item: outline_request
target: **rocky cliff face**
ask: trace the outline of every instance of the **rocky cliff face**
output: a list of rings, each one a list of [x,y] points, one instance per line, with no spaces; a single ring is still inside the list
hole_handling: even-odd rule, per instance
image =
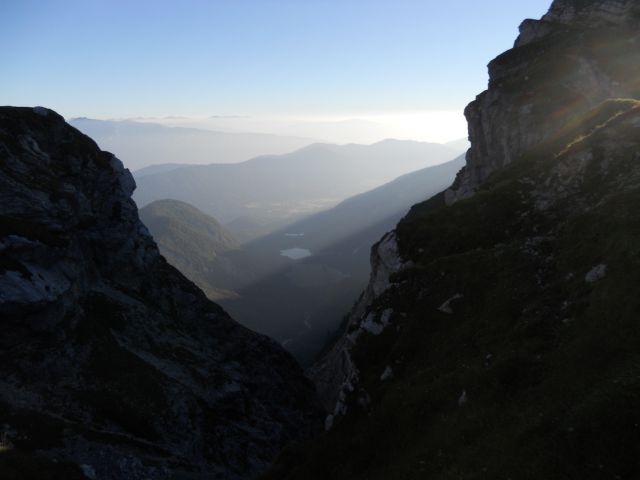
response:
[[[471,195],[492,172],[516,160],[526,152],[573,122],[579,122],[584,115],[604,100],[612,98],[636,98],[640,90],[637,79],[640,74],[640,6],[633,0],[566,0],[554,2],[548,14],[540,20],[526,20],[520,27],[520,35],[513,48],[493,60],[489,65],[489,88],[478,96],[465,110],[472,147],[467,154],[467,166],[459,175],[456,182],[445,196],[449,204]]]
[[[640,68],[638,8],[633,1],[566,1],[556,1],[542,21],[525,21],[515,47],[490,63],[490,88],[467,107],[471,143],[466,166],[451,189],[415,207],[372,251],[372,275],[369,287],[350,316],[344,336],[311,372],[328,406],[335,406],[326,423],[329,432],[296,458],[283,459],[270,478],[286,479],[483,478],[636,478],[640,473],[635,447],[640,439],[636,426],[640,420],[635,404],[640,388],[637,354],[639,301],[635,292],[639,283],[640,216],[636,207],[640,199]]]
[[[164,260],[139,218],[131,196],[136,184],[115,156],[99,150],[93,141],[68,125],[52,110],[4,107],[0,111],[0,418],[3,440],[0,455],[0,476],[22,478],[22,468],[36,464],[32,453],[48,463],[45,472],[70,463],[69,472],[100,479],[251,478],[267,466],[285,444],[310,434],[321,423],[312,388],[293,359],[272,341],[240,326]]]
[[[610,25],[630,24],[631,25],[637,21],[640,14],[640,7],[635,0],[555,0],[549,10],[542,20],[544,22],[555,22],[565,24],[574,24],[578,23],[592,27],[598,27]]]
[[[347,323],[347,330],[318,362],[309,369],[309,374],[316,385],[320,398],[329,414],[325,421],[325,428],[330,429],[335,419],[347,413],[346,396],[356,396],[360,405],[366,405],[369,401],[366,392],[356,392],[359,382],[359,371],[352,358],[352,350],[357,344],[359,338],[367,333],[375,335],[381,334],[389,324],[392,311],[376,309],[376,304],[380,298],[391,286],[389,277],[407,266],[400,258],[395,233],[391,232],[385,235],[377,244],[372,247],[371,256],[372,273],[367,287],[350,313]]]

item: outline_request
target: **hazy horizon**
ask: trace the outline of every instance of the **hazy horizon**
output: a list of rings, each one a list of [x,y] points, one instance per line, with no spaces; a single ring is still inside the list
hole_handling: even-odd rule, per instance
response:
[[[369,115],[349,115],[343,116],[327,115],[321,116],[265,115],[214,115],[199,117],[176,116],[115,118],[107,117],[102,118],[85,116],[67,118],[72,121],[85,118],[106,121],[129,121],[141,123],[152,123],[170,127],[181,127],[232,133],[255,133],[304,138],[312,141],[339,144],[357,143],[362,144],[371,144],[387,139],[410,140],[434,143],[446,143],[456,141],[467,137],[467,129],[466,120],[461,112],[447,111],[437,112],[410,112],[384,113]]]
[[[467,139],[467,128],[465,118],[457,112],[423,112],[423,113],[383,115],[359,118],[355,117],[340,118],[332,117],[256,117],[250,116],[168,117],[100,118],[83,116],[67,118],[67,120],[78,127],[82,121],[94,121],[124,125],[128,124],[155,125],[168,128],[189,129],[236,134],[253,134],[300,139],[304,144],[325,143],[340,145],[353,144],[369,145],[388,140],[412,141],[443,144],[459,142]]]
[[[407,0],[393,4],[378,1],[330,2],[257,1],[211,2],[192,1],[181,3],[65,0],[54,4],[10,0],[0,5],[0,59],[5,67],[0,83],[0,104],[42,106],[54,109],[66,118],[85,117],[99,119],[144,119],[165,125],[306,137],[334,143],[373,143],[387,137],[443,143],[467,136],[463,108],[486,86],[488,61],[511,46],[522,18],[539,18],[547,9],[551,0],[533,0],[525,3],[496,0],[448,3]]]

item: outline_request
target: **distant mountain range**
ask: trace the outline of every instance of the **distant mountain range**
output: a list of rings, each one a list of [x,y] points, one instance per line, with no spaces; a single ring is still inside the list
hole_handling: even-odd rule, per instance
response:
[[[348,197],[373,189],[403,174],[450,160],[461,153],[461,148],[430,143],[407,141],[387,140],[371,145],[348,145],[314,144],[285,155],[265,155],[237,164],[214,164],[203,166],[168,167],[151,174],[146,170],[136,174],[137,188],[134,198],[140,207],[156,200],[171,198],[186,202],[214,217],[231,229],[238,239],[245,242],[272,232],[305,216],[334,206]]]
[[[192,128],[172,127],[151,123],[128,120],[96,120],[82,117],[69,120],[70,124],[94,139],[102,149],[110,151],[123,161],[126,167],[133,171],[151,165],[178,163],[183,164],[234,163],[265,154],[280,154],[292,151],[313,143],[313,139],[268,134],[239,132],[235,133]]]
[[[145,167],[134,171],[133,174],[136,178],[141,178],[145,176],[159,173],[163,173],[171,171],[176,169],[185,167],[190,166],[194,166],[194,164],[167,163],[166,163],[164,164],[156,164]]]
[[[464,163],[464,155],[452,161],[407,174],[371,191],[349,198],[330,210],[313,215],[291,225],[280,231],[245,245],[242,249],[253,259],[260,259],[262,268],[269,267],[254,283],[238,290],[238,297],[221,299],[220,303],[240,322],[279,341],[304,364],[311,362],[365,286],[370,272],[369,258],[371,246],[386,232],[392,229],[414,203],[424,200],[448,187]],[[292,260],[280,254],[296,248],[308,251],[312,256],[298,260]]]
[[[295,247],[305,248],[315,252],[322,251],[346,239],[357,235],[364,230],[374,226],[391,217],[398,219],[408,211],[408,207],[425,199],[430,192],[436,193],[445,188],[452,182],[456,174],[464,164],[464,154],[455,159],[437,166],[424,168],[401,176],[388,183],[367,192],[348,198],[329,210],[318,213],[291,224],[284,229],[250,243],[246,248],[261,256],[267,251],[282,250]],[[367,250],[371,245],[371,241],[362,246]],[[365,261],[368,268],[368,254]],[[394,226],[397,221],[389,225]]]
[[[373,190],[348,199],[333,208],[298,221],[277,232],[240,247],[231,234],[214,219],[188,204],[173,200],[156,201],[139,210],[141,218],[151,232],[167,260],[203,289],[209,297],[217,300],[242,323],[255,330],[268,334],[283,344],[304,363],[309,363],[321,349],[329,334],[338,327],[342,315],[346,313],[366,283],[369,272],[369,252],[372,244],[385,232],[392,228],[412,204],[425,199],[449,186],[465,160],[460,157],[455,160],[407,174]],[[311,254],[307,258],[294,260],[283,255],[294,250]]]
[[[140,117],[127,119],[139,122],[145,122],[174,127],[192,128],[225,132],[257,132],[276,135],[309,138],[315,138],[317,142],[339,144],[355,143],[364,144],[372,144],[388,138],[409,139],[421,141],[440,141],[433,138],[448,137],[458,131],[461,138],[467,130],[461,115],[451,112],[415,112],[355,117],[339,118],[332,116],[278,115],[214,115],[206,117]]]

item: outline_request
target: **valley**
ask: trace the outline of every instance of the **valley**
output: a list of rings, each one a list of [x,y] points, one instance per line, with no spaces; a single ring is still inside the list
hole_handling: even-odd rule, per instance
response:
[[[392,228],[411,205],[436,193],[449,186],[463,163],[463,157],[442,164],[409,173],[375,189],[347,199],[331,209],[306,217],[275,232],[241,245],[234,239],[231,247],[228,240],[235,232],[222,226],[213,218],[191,206],[176,200],[155,201],[141,209],[141,217],[158,243],[162,254],[183,273],[201,287],[210,298],[217,301],[239,321],[251,329],[271,336],[292,352],[303,365],[309,365],[339,327],[342,319],[366,284],[369,273],[370,246],[385,232]],[[160,215],[153,215],[163,204],[176,206]]]

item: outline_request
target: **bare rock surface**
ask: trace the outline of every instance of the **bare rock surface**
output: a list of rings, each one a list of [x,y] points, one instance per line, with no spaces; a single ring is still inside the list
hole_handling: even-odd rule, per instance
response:
[[[489,64],[489,87],[467,106],[465,113],[469,126],[470,149],[467,154],[465,167],[458,176],[454,185],[445,195],[448,204],[470,197],[492,172],[514,161],[573,122],[579,122],[584,115],[603,101],[613,98],[635,98],[638,93],[637,77],[640,73],[640,4],[632,0],[556,0],[542,20],[527,20],[522,23],[514,48],[500,55]]]

